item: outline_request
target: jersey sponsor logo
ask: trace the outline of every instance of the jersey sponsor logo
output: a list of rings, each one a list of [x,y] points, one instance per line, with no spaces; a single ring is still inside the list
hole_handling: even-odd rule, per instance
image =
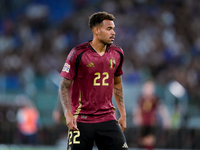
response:
[[[115,59],[110,59],[110,68],[113,69],[114,69],[116,64]]]
[[[91,62],[86,66],[89,67],[95,67],[93,62]]]
[[[67,63],[66,62],[62,70],[63,71],[69,73],[70,65]]]
[[[126,142],[125,142],[122,147],[123,148],[128,148],[128,146]]]
[[[87,119],[87,116],[85,115],[81,115],[81,118],[86,119]]]

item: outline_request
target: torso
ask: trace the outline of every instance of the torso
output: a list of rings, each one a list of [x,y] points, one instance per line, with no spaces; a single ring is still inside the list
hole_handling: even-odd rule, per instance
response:
[[[123,61],[123,51],[118,47],[114,45],[108,46],[105,52],[102,56],[97,53],[90,45],[89,42],[76,46],[73,53],[73,49],[71,53],[73,58],[68,57],[66,63],[69,63],[72,68],[74,63],[74,69],[70,70],[69,73],[61,72],[61,76],[74,80],[71,96],[72,112],[79,122],[88,122],[93,123],[107,121],[116,119],[114,113],[114,107],[112,103],[112,96],[114,80],[114,76],[117,76],[122,74],[121,66]],[[70,76],[70,71],[74,72]]]

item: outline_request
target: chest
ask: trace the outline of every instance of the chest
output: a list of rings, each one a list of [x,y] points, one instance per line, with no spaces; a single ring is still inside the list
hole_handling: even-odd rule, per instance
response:
[[[146,113],[153,112],[157,109],[157,103],[156,99],[152,98],[154,99],[143,100],[141,103],[141,106],[142,112]]]
[[[83,72],[88,74],[92,73],[93,74],[97,72],[103,73],[104,72],[108,72],[110,74],[114,74],[114,73],[116,70],[120,63],[120,58],[119,54],[115,53],[106,53],[102,56],[101,56],[97,53],[86,52],[82,57],[80,63],[79,69]]]

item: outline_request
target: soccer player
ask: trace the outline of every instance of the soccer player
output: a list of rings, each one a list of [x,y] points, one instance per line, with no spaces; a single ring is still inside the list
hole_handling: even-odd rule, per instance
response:
[[[155,146],[156,142],[156,129],[158,126],[158,113],[162,122],[162,124],[164,128],[169,128],[170,124],[170,120],[169,113],[166,106],[162,102],[155,92],[155,85],[153,81],[154,80],[147,80],[143,85],[142,92],[140,96],[139,95],[138,103],[137,107],[134,109],[133,113],[134,117],[133,120],[136,125],[140,127],[140,134],[139,145],[147,150],[153,150]]]
[[[113,43],[115,36],[115,26],[114,21],[115,17],[113,15],[106,12],[97,12],[90,16],[89,21],[89,25],[93,34],[93,40],[80,44],[72,49],[67,58],[61,73],[61,79],[59,89],[59,96],[63,106],[66,123],[69,129],[68,138],[68,149],[73,150],[92,150],[93,144],[95,142],[99,150],[127,150],[128,148],[123,132],[126,127],[126,115],[123,94],[123,90],[121,78],[122,73],[122,66],[124,58],[123,50],[118,46]],[[115,115],[115,108],[112,103],[112,98],[113,92],[120,114],[119,120],[117,122]],[[69,90],[70,84],[72,89],[70,95],[70,100],[69,97]]]

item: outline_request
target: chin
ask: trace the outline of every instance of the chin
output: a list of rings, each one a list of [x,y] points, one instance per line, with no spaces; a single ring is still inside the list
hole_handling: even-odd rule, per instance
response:
[[[110,45],[113,44],[113,41],[109,42],[106,44]]]
[[[106,41],[102,43],[105,45],[109,45],[113,44],[113,41]]]

